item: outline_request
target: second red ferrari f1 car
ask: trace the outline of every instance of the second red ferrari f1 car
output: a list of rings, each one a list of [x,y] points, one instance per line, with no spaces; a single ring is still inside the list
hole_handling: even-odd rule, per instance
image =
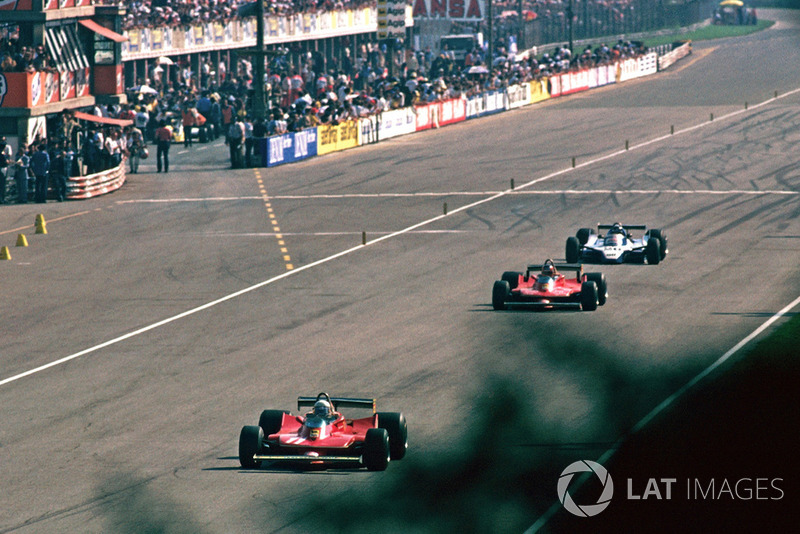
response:
[[[264,410],[260,417],[258,426],[243,426],[239,440],[239,460],[243,468],[259,468],[262,462],[291,462],[320,467],[334,466],[365,467],[371,471],[382,471],[386,469],[390,460],[401,460],[405,455],[408,443],[406,420],[402,413],[390,412],[375,412],[375,399],[330,397],[327,393],[320,393],[315,397],[298,397],[298,412],[305,406],[313,409],[303,415],[293,415],[287,411],[277,410]],[[357,419],[348,419],[337,410],[341,408],[366,408],[372,410],[372,415]]]
[[[492,305],[495,310],[505,310],[511,305],[521,305],[551,308],[566,306],[576,307],[584,311],[594,311],[607,300],[608,292],[605,276],[601,273],[583,273],[582,264],[556,264],[548,258],[542,265],[529,265],[525,273],[517,272],[504,272],[500,281],[493,282]],[[575,272],[575,277],[569,277],[558,270]]]

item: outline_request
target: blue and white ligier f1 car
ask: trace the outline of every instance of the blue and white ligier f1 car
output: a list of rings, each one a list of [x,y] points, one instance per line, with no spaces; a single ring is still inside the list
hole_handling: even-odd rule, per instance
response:
[[[582,228],[573,236],[569,237],[566,242],[566,262],[571,263],[646,263],[654,265],[663,260],[668,252],[668,246],[666,232],[658,229],[647,229],[646,225],[623,225],[619,222],[610,225],[598,224],[597,232],[589,228]],[[631,234],[631,230],[645,231],[641,238],[636,238]]]

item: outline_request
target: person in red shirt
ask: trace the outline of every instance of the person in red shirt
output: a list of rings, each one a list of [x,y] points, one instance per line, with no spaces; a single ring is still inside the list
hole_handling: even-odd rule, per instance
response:
[[[166,124],[166,121],[160,120],[159,127],[155,132],[155,137],[157,145],[157,172],[162,172],[162,157],[163,159],[163,168],[165,173],[167,173],[169,169],[169,149],[171,145],[172,135],[172,128]]]
[[[197,123],[193,108],[186,106],[182,112],[182,121],[184,137],[184,146],[189,148],[192,144],[192,135],[191,135],[193,127],[197,125]]]

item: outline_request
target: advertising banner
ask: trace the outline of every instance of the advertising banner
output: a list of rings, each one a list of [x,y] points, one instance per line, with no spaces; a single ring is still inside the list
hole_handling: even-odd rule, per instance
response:
[[[512,109],[521,107],[531,103],[530,92],[530,86],[529,82],[524,84],[509,86],[506,90],[507,97],[506,100],[506,109]]]
[[[405,31],[406,0],[377,0],[377,23],[378,39],[386,39],[394,37],[405,37]]]
[[[504,91],[498,90],[484,92],[485,107],[483,115],[494,114],[505,110],[505,95]]]
[[[484,20],[486,5],[485,0],[413,0],[413,18],[438,19],[455,21],[478,22]]]
[[[261,154],[266,154],[267,161],[265,162],[268,167],[293,162],[312,157],[317,155],[317,128],[309,128],[299,132],[289,133],[277,136],[266,138],[262,146]]]
[[[358,120],[351,120],[335,125],[322,125],[317,128],[318,132],[317,152],[319,155],[352,148],[360,145],[361,132]]]
[[[561,77],[558,75],[553,75],[548,78],[549,89],[549,93],[551,97],[557,97],[561,96],[562,92],[561,85]]]
[[[549,99],[550,95],[548,91],[548,81],[546,77],[542,79],[537,81],[533,81],[529,82],[530,90],[530,97],[531,103],[535,103],[543,101]]]
[[[441,126],[447,125],[466,120],[466,98],[457,98],[443,101],[439,103],[440,109],[439,120]]]
[[[411,108],[403,108],[374,115],[360,119],[361,138],[359,143],[364,144],[376,143],[380,141],[401,135],[413,133],[416,131],[416,117]]]

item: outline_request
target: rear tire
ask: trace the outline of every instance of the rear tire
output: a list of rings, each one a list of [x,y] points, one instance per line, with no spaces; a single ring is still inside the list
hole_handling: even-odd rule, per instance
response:
[[[408,445],[408,434],[406,420],[402,413],[390,412],[378,412],[378,427],[386,430],[389,436],[390,456],[392,461],[402,459],[406,453]]]
[[[249,425],[242,428],[239,439],[239,459],[242,467],[248,469],[254,469],[260,467],[262,461],[254,460],[253,457],[261,452],[262,445],[264,437],[264,432],[260,426],[255,426]]]
[[[608,295],[607,282],[604,274],[600,273],[586,273],[586,280],[595,282],[597,287],[598,297],[598,302],[600,306],[605,305]]]
[[[652,237],[648,239],[646,247],[646,257],[648,264],[656,265],[660,262],[661,258],[661,254],[660,243],[658,239]]]
[[[387,467],[390,460],[390,445],[389,436],[387,430],[383,428],[371,428],[367,430],[364,442],[362,454],[364,464],[369,471],[384,471]]]
[[[510,287],[508,282],[500,280],[494,282],[492,294],[492,304],[494,310],[507,310],[506,301],[510,293]]]
[[[584,311],[595,311],[598,306],[598,291],[596,283],[593,281],[584,281],[581,286],[581,292],[580,296],[581,308]]]
[[[588,241],[592,233],[592,230],[588,228],[580,228],[576,234],[576,236],[580,244],[581,245],[585,245]]]
[[[566,246],[566,263],[578,263],[580,256],[580,251],[581,245],[578,238],[573,236],[567,237]]]
[[[509,286],[511,290],[515,289],[518,285],[521,274],[520,272],[512,272],[504,272],[501,278],[501,280],[508,282]]]

